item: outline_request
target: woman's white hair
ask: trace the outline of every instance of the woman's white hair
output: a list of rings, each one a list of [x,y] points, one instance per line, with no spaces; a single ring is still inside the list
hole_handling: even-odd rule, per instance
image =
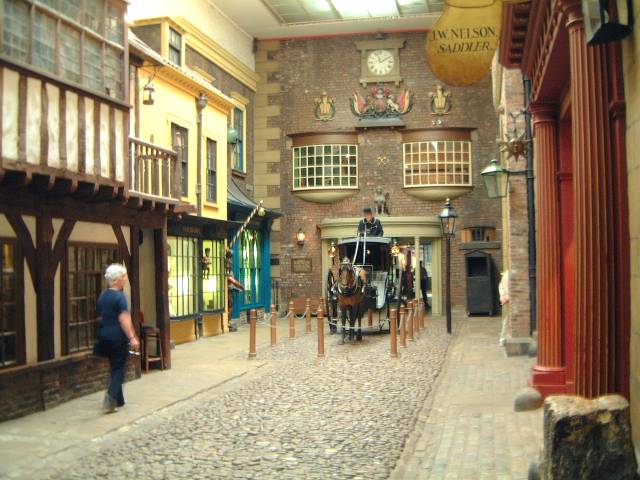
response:
[[[127,274],[126,268],[121,264],[114,263],[108,266],[105,272],[105,277],[107,281],[109,287],[113,285],[118,279]]]

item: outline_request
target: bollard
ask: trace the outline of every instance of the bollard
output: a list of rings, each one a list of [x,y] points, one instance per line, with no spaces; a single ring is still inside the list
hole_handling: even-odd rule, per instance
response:
[[[278,315],[274,304],[271,304],[271,320],[270,324],[271,328],[271,346],[276,346],[277,342],[277,317]]]
[[[251,309],[249,313],[250,321],[250,338],[249,353],[248,358],[253,360],[256,356],[256,338],[257,316],[257,309]]]
[[[421,324],[423,329],[425,328],[426,314],[426,309],[424,305],[424,303],[422,303],[420,307],[420,312]]]
[[[414,331],[415,315],[413,310],[410,310],[408,314],[408,337],[409,341],[414,341]]]
[[[368,325],[370,328],[373,324],[373,311],[374,310],[370,309],[368,311]]]
[[[306,303],[306,335],[311,334],[312,330],[311,319],[311,301],[308,297]]]
[[[294,339],[295,337],[295,329],[296,315],[295,311],[294,302],[290,300],[289,305],[289,339]]]
[[[418,332],[422,329],[422,325],[421,325],[419,316],[416,316],[416,328]],[[412,302],[415,306],[415,301],[413,301]]]
[[[405,348],[407,347],[406,338],[406,328],[407,312],[411,313],[411,306],[408,310],[403,305],[400,310],[400,346]]]
[[[397,321],[398,311],[395,309],[391,310],[390,325],[390,331],[391,351],[390,355],[393,359],[398,357],[397,348]]]
[[[420,336],[419,335],[421,329],[420,327],[420,323],[419,316],[418,315],[414,313],[414,327],[415,327],[414,332],[414,336],[416,339]]]
[[[322,303],[318,305],[317,318],[317,328],[318,350],[318,357],[322,359],[325,355],[324,350],[324,318],[323,305]]]

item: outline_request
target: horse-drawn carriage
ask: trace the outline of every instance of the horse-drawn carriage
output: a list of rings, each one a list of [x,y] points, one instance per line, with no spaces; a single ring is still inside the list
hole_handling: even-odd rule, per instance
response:
[[[362,340],[362,317],[367,316],[366,330],[382,330],[390,326],[389,317],[391,303],[397,300],[398,284],[397,275],[392,254],[392,239],[385,237],[369,237],[362,235],[356,237],[343,239],[338,243],[334,253],[333,264],[327,272],[326,310],[331,332],[335,333],[341,328],[343,342],[347,334],[350,339]]]

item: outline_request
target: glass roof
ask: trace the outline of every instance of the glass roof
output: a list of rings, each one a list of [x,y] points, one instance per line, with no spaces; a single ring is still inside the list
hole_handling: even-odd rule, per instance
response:
[[[331,22],[351,20],[363,20],[377,18],[394,18],[439,13],[443,12],[443,0],[262,0],[283,24],[293,24],[323,22]]]

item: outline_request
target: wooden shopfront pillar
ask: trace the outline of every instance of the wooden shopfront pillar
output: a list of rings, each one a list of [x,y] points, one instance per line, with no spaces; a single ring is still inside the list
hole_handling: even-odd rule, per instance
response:
[[[537,271],[538,287],[537,291],[538,363],[533,369],[532,386],[536,387],[544,396],[556,393],[564,393],[566,389],[566,373],[563,359],[561,263],[560,213],[558,174],[558,126],[556,106],[551,104],[531,104],[530,109],[533,116],[534,140],[534,148],[536,159],[538,190],[536,196],[537,229],[536,236],[537,248],[544,253],[537,258]]]
[[[626,258],[627,243],[616,237],[616,225],[624,221],[624,209],[618,206],[620,194],[626,194],[626,186],[615,184],[615,164],[625,159],[612,158],[608,68],[611,66],[606,45],[587,46],[580,2],[575,0],[563,0],[562,5],[566,14],[570,51],[572,139],[576,256],[575,283],[575,393],[590,398],[614,392],[628,394],[627,378],[620,374],[628,370],[628,340],[619,333],[629,321],[628,316],[617,314],[616,298],[618,289],[624,287],[618,271],[625,266],[618,260]]]

